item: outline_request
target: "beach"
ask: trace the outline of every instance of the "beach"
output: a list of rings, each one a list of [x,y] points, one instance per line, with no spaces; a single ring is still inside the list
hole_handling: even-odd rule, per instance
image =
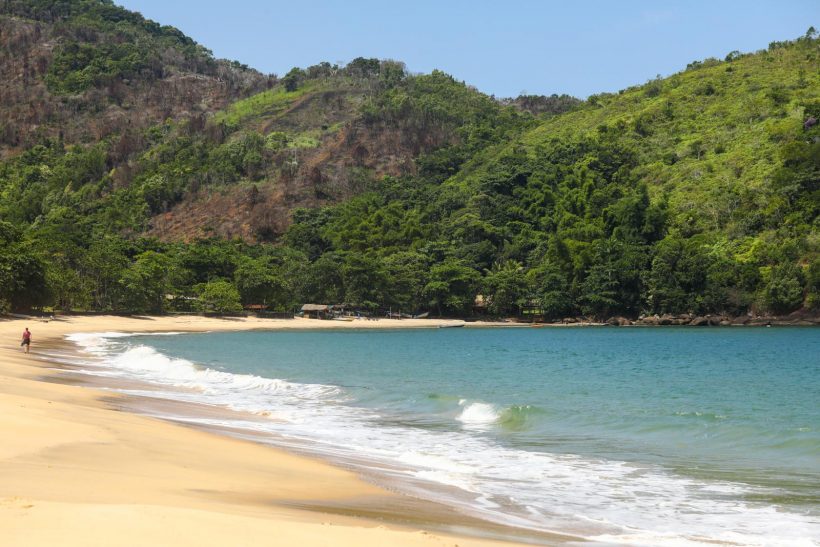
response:
[[[334,320],[233,318],[60,316],[0,320],[0,545],[513,545],[709,545],[714,544],[815,546],[820,523],[815,502],[819,484],[816,359],[820,339],[812,328],[788,327],[756,330],[729,328],[487,328],[510,325],[422,319]],[[33,332],[31,355],[18,344],[26,326]]]
[[[492,533],[474,533],[468,520],[444,508],[413,500],[372,485],[351,472],[317,460],[267,446],[127,412],[124,396],[63,379],[58,365],[43,356],[48,351],[73,351],[63,340],[67,334],[89,332],[191,332],[266,329],[376,328],[438,326],[433,320],[386,320],[345,322],[310,320],[223,319],[199,317],[63,317],[46,321],[35,318],[0,320],[0,452],[0,544],[7,545],[354,545],[359,546],[512,545],[516,542],[491,539]],[[33,331],[31,354],[25,354],[18,342],[25,327]]]

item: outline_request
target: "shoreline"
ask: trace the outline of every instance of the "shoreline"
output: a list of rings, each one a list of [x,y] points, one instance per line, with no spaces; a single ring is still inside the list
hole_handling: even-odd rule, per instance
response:
[[[63,341],[66,334],[84,332],[185,332],[349,328],[434,328],[455,323],[449,320],[412,319],[344,322],[333,321],[183,317],[138,318],[61,316],[47,322],[40,318],[0,320],[0,341],[15,341],[26,325],[33,331],[32,353],[26,356],[16,345],[0,344],[0,430],[10,442],[0,450],[0,472],[11,479],[0,485],[0,526],[10,539],[29,545],[81,545],[115,543],[140,545],[149,542],[180,545],[268,544],[272,536],[282,544],[386,545],[467,545],[560,544],[579,539],[536,533],[496,525],[451,511],[448,507],[398,494],[369,483],[350,470],[267,444],[237,438],[227,432],[140,415],[138,398],[112,392],[60,373],[61,363],[43,353],[43,348],[81,354]],[[163,523],[173,519],[174,535]]]

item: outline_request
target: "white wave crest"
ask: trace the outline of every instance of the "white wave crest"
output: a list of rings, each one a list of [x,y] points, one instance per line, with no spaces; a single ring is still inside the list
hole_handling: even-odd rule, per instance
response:
[[[87,352],[99,356],[109,353],[113,339],[123,338],[129,336],[129,333],[117,332],[99,332],[97,333],[77,333],[66,335],[66,339],[75,343],[81,347]]]
[[[467,403],[467,401],[461,400],[460,405],[465,407],[460,414],[455,418],[466,427],[479,428],[486,428],[498,422],[501,416],[501,412],[492,404],[480,402]]]
[[[135,336],[127,333],[113,332],[70,334],[67,339],[76,343],[85,350],[101,358],[95,365],[105,367],[106,375],[130,378],[183,389],[197,394],[195,398],[182,397],[199,402],[281,419],[286,414],[281,411],[282,407],[295,404],[314,404],[320,401],[338,400],[342,397],[341,389],[336,386],[293,383],[282,379],[268,378],[250,374],[236,374],[200,366],[188,360],[169,357],[148,346],[123,343],[120,339]],[[154,396],[161,397],[180,398],[181,393],[156,392]],[[178,333],[162,333],[169,335]]]
[[[188,388],[158,392],[155,396],[215,405],[255,414],[271,420],[253,421],[240,416],[186,418],[192,422],[276,433],[282,443],[355,462],[376,462],[372,469],[394,470],[395,476],[408,478],[410,484],[431,483],[431,498],[450,495],[439,487],[444,484],[463,492],[447,500],[467,513],[502,523],[545,531],[559,531],[586,536],[593,541],[611,544],[688,546],[713,544],[793,546],[816,545],[820,523],[815,515],[795,513],[754,502],[757,488],[739,483],[701,480],[676,474],[660,467],[546,452],[531,452],[502,445],[482,433],[500,422],[508,409],[481,401],[460,400],[456,419],[461,425],[460,430],[437,431],[395,425],[386,427],[373,410],[349,404],[345,391],[337,386],[298,383],[246,374],[238,374],[202,367],[187,360],[168,357],[148,347],[121,340],[123,333],[101,333],[73,338],[77,343],[97,350],[112,373],[161,385]]]

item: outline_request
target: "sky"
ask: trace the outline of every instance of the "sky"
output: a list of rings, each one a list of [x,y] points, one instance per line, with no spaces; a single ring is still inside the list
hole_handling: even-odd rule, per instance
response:
[[[692,0],[688,1],[586,0],[543,1],[533,0],[407,0],[400,2],[365,0],[288,0],[114,0],[119,4],[163,24],[175,26],[222,58],[240,61],[265,73],[283,75],[294,66],[306,67],[324,61],[343,64],[359,56],[403,61],[412,73],[442,70],[490,95],[512,97],[522,94],[568,94],[583,98],[595,93],[615,91],[683,70],[689,62],[710,57],[722,58],[732,50],[747,52],[766,48],[770,42],[797,38],[813,25],[820,30],[820,0]]]

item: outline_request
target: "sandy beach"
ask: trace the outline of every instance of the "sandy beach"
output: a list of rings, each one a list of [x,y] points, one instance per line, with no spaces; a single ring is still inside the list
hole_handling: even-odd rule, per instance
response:
[[[278,449],[122,411],[115,394],[59,381],[60,370],[44,356],[50,346],[54,349],[68,333],[113,331],[134,332],[242,330],[246,329],[436,327],[434,320],[387,320],[344,322],[311,320],[222,319],[198,317],[129,318],[97,317],[62,317],[47,322],[37,319],[0,319],[0,453],[0,544],[5,545],[330,545],[373,546],[514,545],[486,534],[459,531],[469,528],[469,521],[442,507],[412,500],[369,484],[352,473],[311,458],[293,455]],[[25,326],[33,332],[31,354],[25,354],[18,342]]]

